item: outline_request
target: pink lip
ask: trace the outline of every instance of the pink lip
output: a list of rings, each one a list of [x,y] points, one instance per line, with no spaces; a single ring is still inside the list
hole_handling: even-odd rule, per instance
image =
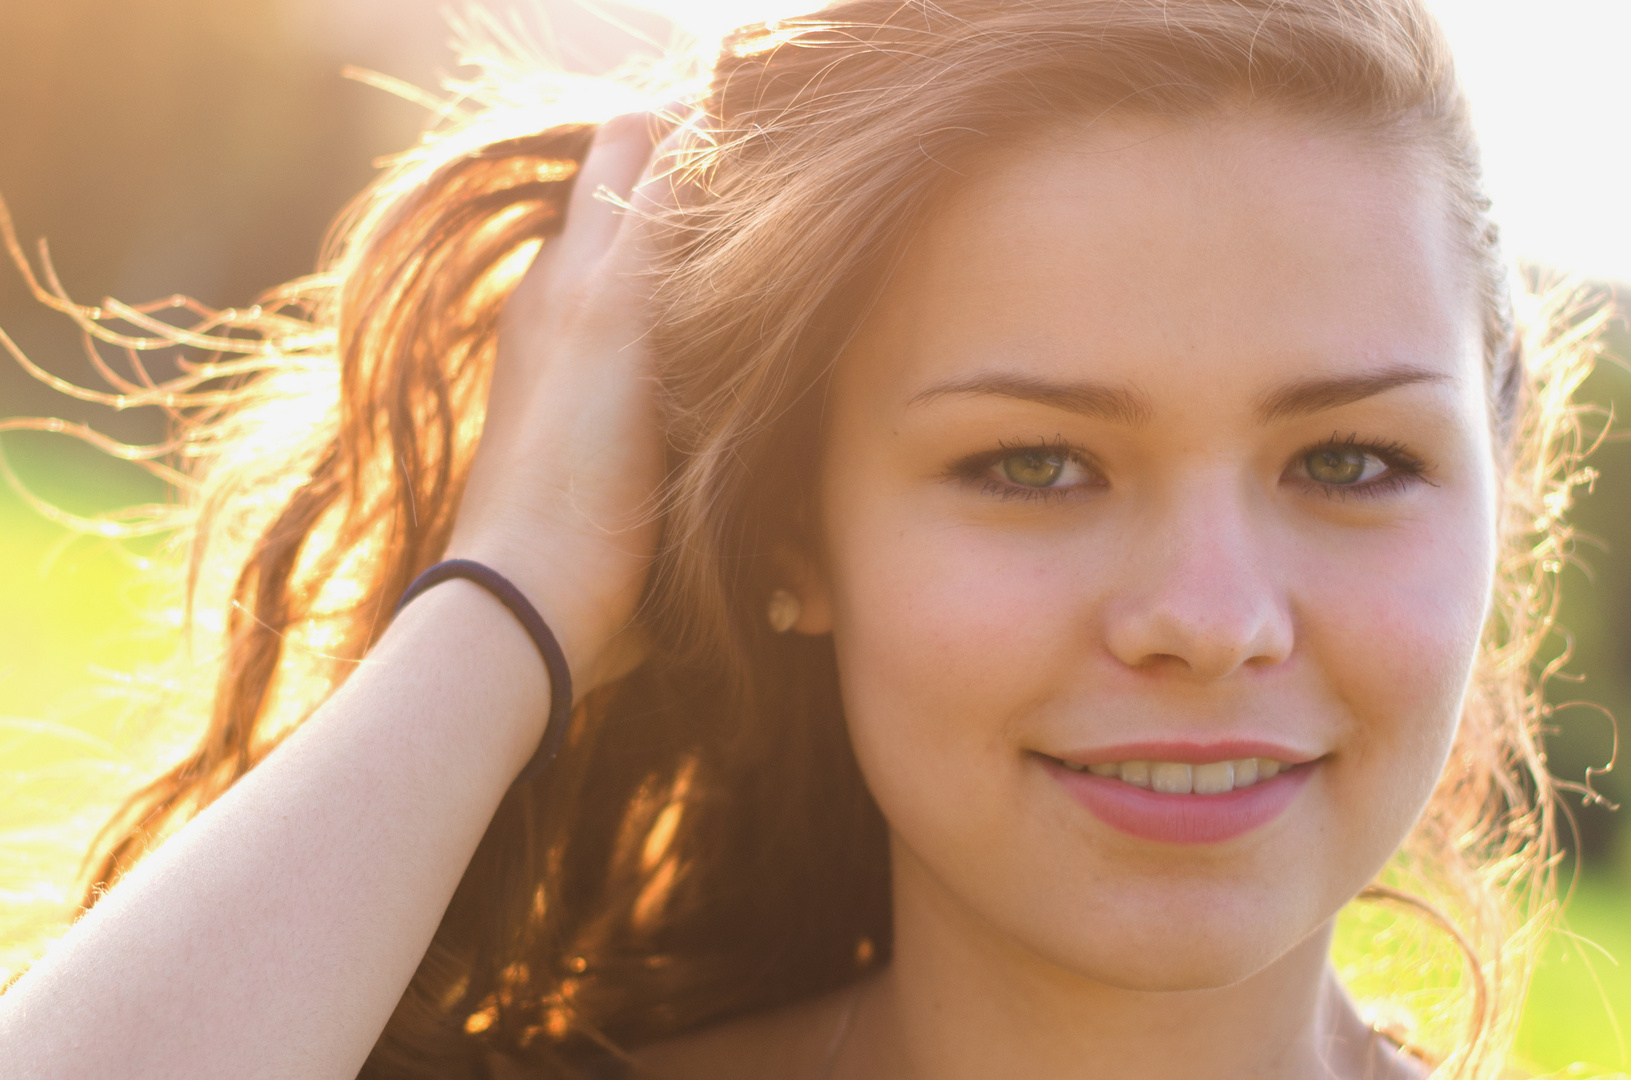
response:
[[[1171,844],[1209,844],[1231,840],[1263,826],[1283,814],[1319,763],[1307,760],[1255,785],[1216,795],[1166,795],[1133,786],[1118,779],[1074,771],[1045,756],[1042,762],[1068,793],[1099,820],[1121,832],[1142,839]],[[1287,758],[1275,753],[1233,752],[1218,754],[1213,747],[1202,757],[1167,756],[1173,751],[1169,746],[1159,754],[1122,754],[1118,747],[1114,758],[1095,752],[1098,761],[1147,759],[1193,763],[1252,756]]]

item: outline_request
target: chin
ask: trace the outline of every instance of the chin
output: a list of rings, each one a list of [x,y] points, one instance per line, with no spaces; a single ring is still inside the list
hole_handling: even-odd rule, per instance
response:
[[[1120,990],[1163,993],[1217,990],[1246,982],[1271,967],[1295,947],[1275,949],[1258,942],[1234,942],[1213,940],[1198,948],[1154,948],[1135,956],[1123,955],[1083,957],[1071,966],[1073,973],[1096,984]]]
[[[897,931],[928,935],[939,947],[956,938],[985,937],[987,955],[1029,955],[1034,969],[1045,980],[1083,980],[1109,988],[1148,992],[1207,991],[1243,983],[1283,962],[1323,966],[1331,924],[1348,896],[1303,860],[1304,876],[1289,872],[1300,864],[1288,846],[1185,865],[1171,860],[1124,860],[1107,854],[1065,862],[1039,856],[1037,846],[1022,841],[973,861],[949,841],[932,862],[906,850],[896,835]]]
[[[1060,940],[1056,932],[1032,937],[1031,948],[1059,967],[1104,986],[1133,991],[1166,992],[1217,990],[1247,981],[1290,956],[1315,947],[1323,959],[1331,922],[1307,911],[1280,909],[1258,903],[1239,904],[1236,898],[1219,898],[1209,912],[1198,913],[1191,907],[1167,915],[1145,908],[1120,919],[1096,920],[1090,925],[1080,925],[1070,941]]]

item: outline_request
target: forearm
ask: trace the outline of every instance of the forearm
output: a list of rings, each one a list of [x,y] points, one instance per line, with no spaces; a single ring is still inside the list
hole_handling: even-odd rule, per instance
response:
[[[411,604],[345,686],[279,749],[132,873],[0,1001],[0,1060],[8,1077],[354,1077],[408,982],[503,793],[536,744],[548,705],[548,677],[528,638],[502,606],[466,582],[441,585]]]

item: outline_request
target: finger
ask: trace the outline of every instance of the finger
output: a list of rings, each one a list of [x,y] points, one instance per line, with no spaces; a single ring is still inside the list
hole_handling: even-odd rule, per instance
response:
[[[705,194],[705,160],[712,146],[703,124],[704,114],[676,103],[654,113],[669,129],[665,138],[652,150],[646,167],[627,199],[630,209],[620,215],[619,230],[603,262],[628,270],[631,265],[644,265],[661,244],[656,239],[682,210],[701,201]]]
[[[631,113],[612,118],[601,125],[577,176],[567,208],[566,226],[556,243],[558,260],[570,264],[596,260],[609,248],[618,230],[621,213],[619,202],[626,203],[636,183],[646,170],[657,134],[649,113]],[[602,189],[612,194],[611,201],[601,195]]]
[[[645,217],[659,217],[695,204],[705,195],[707,169],[714,147],[706,126],[706,115],[701,110],[689,110],[681,103],[674,103],[656,115],[667,117],[668,131],[666,137],[654,148],[646,170],[634,187],[629,202]]]

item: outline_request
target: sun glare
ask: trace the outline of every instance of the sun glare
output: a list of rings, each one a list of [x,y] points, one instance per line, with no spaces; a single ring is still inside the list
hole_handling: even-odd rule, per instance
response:
[[[1510,256],[1590,278],[1631,281],[1631,145],[1624,135],[1623,104],[1631,84],[1625,57],[1631,37],[1631,3],[1619,0],[1428,0],[1450,36],[1462,78],[1472,99],[1484,152],[1489,186]],[[706,40],[750,21],[802,13],[814,5],[788,0],[629,0],[635,6],[666,16],[688,32]]]
[[[1450,37],[1483,144],[1489,186],[1511,255],[1593,278],[1631,282],[1631,149],[1625,137],[1624,104],[1629,85],[1625,52],[1631,39],[1631,3],[1613,0],[1429,0]]]

